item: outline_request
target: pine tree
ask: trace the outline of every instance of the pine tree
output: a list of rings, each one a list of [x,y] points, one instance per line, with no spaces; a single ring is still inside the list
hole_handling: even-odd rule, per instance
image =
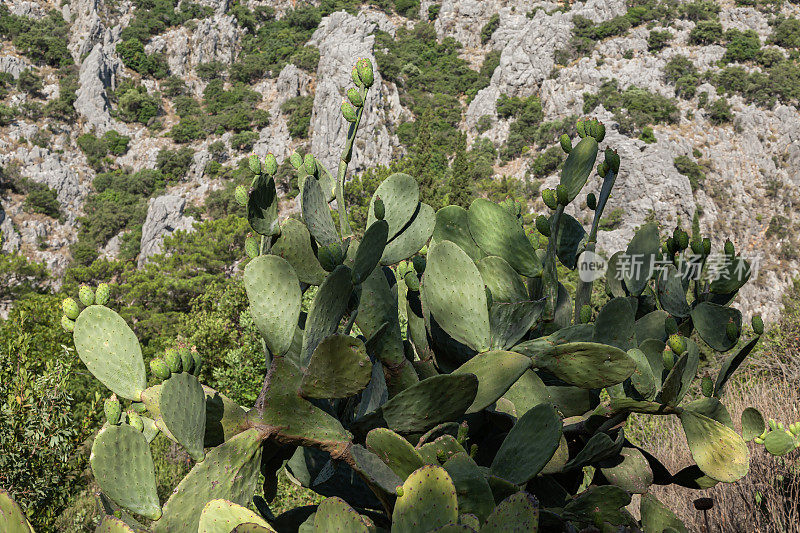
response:
[[[446,196],[447,203],[464,207],[468,207],[473,198],[473,187],[469,177],[470,166],[467,158],[466,143],[466,134],[459,134],[459,138],[456,144],[455,158],[450,168]]]

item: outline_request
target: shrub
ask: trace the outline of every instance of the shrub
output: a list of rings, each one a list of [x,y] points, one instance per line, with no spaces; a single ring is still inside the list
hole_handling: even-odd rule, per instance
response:
[[[722,59],[723,63],[755,61],[760,55],[761,43],[759,36],[754,30],[747,30],[743,32],[736,29],[730,29],[725,33],[725,37],[728,41],[725,54]]]
[[[618,122],[620,131],[629,135],[636,129],[652,124],[675,123],[679,117],[679,111],[673,100],[637,87],[631,86],[623,91],[619,91],[617,81],[613,79],[604,82],[596,96],[589,93],[584,94],[584,113],[589,113],[601,102],[605,108],[613,113]]]
[[[721,9],[718,3],[711,0],[694,0],[696,1],[679,4],[679,16],[682,18],[697,22],[707,20],[716,20]]]
[[[770,42],[784,48],[790,48],[795,49],[800,48],[800,20],[793,18],[780,18],[775,21],[773,32],[770,39]]]
[[[306,138],[308,135],[314,98],[310,95],[306,96],[299,96],[288,99],[281,106],[281,111],[288,115],[287,120],[290,135],[294,138]]]
[[[725,97],[721,97],[713,102],[708,109],[708,116],[709,120],[712,124],[719,125],[732,122],[733,118],[733,114],[731,110],[730,105]]]
[[[254,144],[258,139],[260,135],[256,132],[247,131],[243,132],[237,133],[231,137],[231,147],[236,150],[243,151],[247,151],[251,150]]]
[[[165,149],[160,150],[157,156],[156,163],[156,168],[161,171],[168,182],[179,181],[183,180],[186,176],[193,162],[194,150],[188,147],[183,147],[176,151]]]
[[[158,115],[160,107],[159,99],[149,95],[143,86],[136,86],[132,87],[128,86],[122,91],[118,91],[119,96],[118,101],[118,114],[125,122],[137,122],[145,124]]]
[[[482,28],[480,34],[480,39],[482,44],[488,43],[494,33],[500,25],[500,18],[498,13],[494,13],[487,22]]]
[[[531,144],[535,141],[539,126],[544,116],[540,99],[535,96],[524,98],[501,95],[497,102],[497,114],[503,118],[516,118],[510,125],[508,138],[505,145],[501,150],[501,157],[506,161],[522,154],[526,146]]]
[[[76,115],[74,107],[74,103],[77,98],[77,90],[79,86],[78,71],[77,66],[73,65],[58,70],[59,88],[59,94],[58,98],[49,100],[43,112],[48,116],[57,120],[68,121],[73,120]]]
[[[673,162],[676,169],[680,174],[688,177],[692,191],[695,192],[702,186],[705,179],[705,175],[703,167],[689,157],[684,155],[682,155],[675,158]]]
[[[721,23],[716,20],[699,20],[689,34],[689,43],[699,45],[707,45],[719,43],[722,39],[723,33],[723,29]]]
[[[653,30],[648,35],[647,43],[648,45],[648,51],[655,53],[660,51],[667,47],[669,42],[673,36],[672,32],[667,30],[661,31]]]
[[[40,96],[43,89],[42,79],[35,73],[33,69],[27,69],[22,71],[17,79],[17,88],[22,92],[30,95],[34,97]]]
[[[529,170],[533,176],[540,179],[548,176],[554,173],[561,165],[564,159],[564,156],[560,146],[552,146],[545,151],[538,154],[530,166]]]
[[[700,81],[699,73],[691,60],[682,55],[676,55],[667,62],[664,70],[667,81],[675,85],[676,95],[686,99],[692,98],[695,94]]]
[[[26,194],[23,206],[26,211],[45,215],[57,219],[61,218],[60,208],[60,204],[58,200],[56,191],[45,184],[35,182],[29,179],[22,180],[22,190]]]
[[[173,126],[168,135],[177,143],[188,143],[205,137],[205,133],[198,119],[190,116],[190,117],[181,118],[179,122]]]
[[[44,18],[37,20],[11,14],[6,5],[0,5],[0,36],[13,41],[14,45],[20,52],[36,62],[40,62],[56,68],[73,64],[72,56],[67,48],[69,26],[62,16],[60,12],[54,9],[49,11]]]

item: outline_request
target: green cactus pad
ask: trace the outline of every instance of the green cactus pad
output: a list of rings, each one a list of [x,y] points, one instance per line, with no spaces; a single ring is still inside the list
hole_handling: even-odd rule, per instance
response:
[[[368,525],[369,523],[366,518],[361,516],[349,505],[342,499],[338,497],[326,498],[318,507],[314,517],[314,532],[317,533],[367,533],[372,530]]]
[[[261,437],[256,429],[250,429],[237,435],[228,441],[210,450],[203,462],[196,464],[193,468],[173,491],[171,496],[164,506],[164,515],[153,526],[156,533],[197,530],[202,512],[207,503],[216,499],[224,499],[240,505],[247,505],[253,496],[258,478],[261,459]]]
[[[257,524],[269,531],[273,531],[269,524],[258,515],[252,511],[235,503],[222,499],[216,499],[208,502],[203,509],[199,520],[198,533],[229,533],[236,527],[242,524]]]
[[[135,533],[135,530],[132,528],[121,519],[110,515],[106,515],[96,529],[94,533]]]
[[[657,532],[664,532],[667,528],[671,528],[681,533],[688,533],[687,529],[674,513],[666,506],[662,503],[653,494],[644,494],[641,499],[640,510],[642,530],[646,533]]]
[[[723,269],[718,272],[718,276],[713,280],[709,286],[709,291],[715,294],[729,294],[739,290],[750,278],[752,270],[750,264],[739,256],[729,261],[726,261],[723,265]]]
[[[443,466],[450,476],[456,489],[459,513],[463,514],[468,513],[476,516],[481,523],[486,520],[494,508],[495,504],[490,486],[479,466],[465,453],[457,453],[447,460]]]
[[[530,409],[542,403],[552,403],[552,399],[547,387],[539,376],[531,369],[525,371],[521,377],[515,382],[502,397],[512,402],[518,417],[523,415]]]
[[[432,531],[431,533],[475,533],[477,530],[469,525],[465,524],[448,524]],[[463,517],[464,515],[460,515]]]
[[[256,233],[266,236],[272,236],[277,235],[280,229],[278,221],[278,202],[276,188],[274,178],[270,177],[262,176],[257,179],[255,187],[249,196],[247,204],[247,216],[251,227]]]
[[[688,403],[683,406],[684,409],[688,409],[712,419],[722,424],[731,429],[734,429],[733,422],[731,417],[727,409],[717,398],[709,397],[703,397]]]
[[[631,384],[642,398],[648,400],[653,399],[657,391],[656,382],[651,366],[645,354],[639,349],[633,348],[626,353],[636,363],[636,368],[630,378]]]
[[[605,277],[605,289],[607,294],[614,297],[622,297],[626,296],[626,291],[622,279],[622,271],[624,270],[622,258],[624,254],[624,251],[619,251],[614,253],[609,260]]]
[[[576,269],[578,256],[581,251],[580,247],[586,236],[586,232],[581,223],[571,216],[563,213],[560,219],[560,226],[556,248],[556,253],[558,258],[564,266],[572,270]]]
[[[367,385],[370,379],[372,371],[372,365],[363,342],[353,337],[337,334],[325,338],[314,351],[307,368],[304,373],[299,392],[303,396],[307,398],[342,398],[354,395],[362,391]]]
[[[364,236],[357,249],[352,269],[352,276],[355,284],[360,284],[367,278],[379,263],[388,239],[388,225],[385,220],[375,221],[365,232]]]
[[[262,526],[256,523],[244,523],[246,524],[241,524],[235,527],[230,533],[271,533],[274,531],[272,529]]]
[[[623,447],[619,456],[604,461],[599,466],[602,473],[610,483],[630,493],[645,494],[652,483],[654,478],[652,470],[645,456],[637,448],[627,448]]]
[[[131,426],[123,425],[109,425],[99,432],[93,443],[90,458],[91,467],[96,481],[105,495],[120,506],[134,513],[156,520],[162,515],[157,492],[153,461],[149,446],[143,434]]]
[[[724,352],[734,347],[739,339],[732,339],[727,335],[726,328],[727,324],[732,323],[736,325],[738,331],[741,331],[742,313],[737,309],[708,302],[700,302],[691,312],[691,317],[695,328],[702,339],[712,348],[717,351]]]
[[[747,442],[751,441],[755,438],[762,434],[765,428],[765,422],[762,414],[756,409],[752,407],[745,408],[741,415],[742,438]]]
[[[699,363],[699,349],[695,343],[689,339],[683,339],[687,348],[683,355],[680,357],[665,379],[662,387],[661,398],[661,402],[673,405],[677,405],[688,392],[696,376]]]
[[[599,311],[594,324],[595,328],[592,342],[614,346],[624,351],[635,347],[635,315],[634,310],[627,298],[613,298]]]
[[[206,422],[205,447],[211,447],[216,446],[228,440],[246,428],[246,411],[235,402],[224,395],[209,387],[203,386],[206,405]]]
[[[303,362],[308,363],[318,345],[327,337],[336,332],[340,322],[346,311],[353,288],[350,268],[340,265],[329,275],[320,287],[312,302],[306,321],[301,352]]]
[[[491,467],[491,473],[514,484],[522,484],[535,477],[550,460],[559,446],[562,432],[562,421],[551,404],[541,404],[531,409],[521,417],[507,435],[494,458]]]
[[[623,525],[633,527],[638,525],[625,508],[631,501],[630,495],[622,489],[612,485],[592,487],[568,502],[563,511],[563,518],[579,523],[588,524],[602,524],[607,523],[613,526]]]
[[[683,410],[679,416],[686,436],[690,451],[695,462],[705,474],[715,480],[723,482],[735,482],[747,474],[749,467],[749,452],[747,446],[740,436],[724,425],[714,420],[690,410]]]
[[[318,180],[312,177],[308,177],[303,183],[302,192],[302,214],[308,230],[313,237],[320,246],[327,246],[335,243],[339,243],[340,239],[335,227],[327,201],[326,196]]]
[[[796,446],[794,439],[789,433],[782,429],[778,429],[769,432],[764,439],[764,445],[767,452],[776,456],[782,456],[794,450]]]
[[[146,388],[146,373],[140,345],[134,333],[117,313],[103,306],[94,305],[85,309],[77,319],[74,334],[74,341],[79,356],[92,374],[114,393],[121,397],[138,402],[142,391]]]
[[[476,244],[471,235],[469,229],[468,214],[467,210],[460,206],[455,205],[451,205],[442,208],[436,212],[436,218],[435,225],[431,239],[432,244],[446,240],[453,242],[463,249],[472,260],[476,262],[486,256],[485,252]]]
[[[518,353],[498,350],[483,353],[474,357],[455,370],[452,374],[474,374],[478,379],[478,390],[472,405],[467,409],[466,414],[475,413],[489,406],[506,393],[511,386],[521,377],[530,366],[531,361],[529,357]]]
[[[561,472],[564,467],[569,461],[569,448],[568,443],[563,433],[558,446],[552,458],[548,462],[541,470],[540,474],[552,474]]]
[[[7,491],[0,487],[0,531],[7,533],[33,533],[33,529],[31,528],[25,515],[17,503],[12,499]]]
[[[726,358],[719,371],[714,387],[714,395],[719,396],[728,380],[738,368],[744,360],[750,353],[759,341],[759,337],[755,337],[736,352]]]
[[[458,507],[456,490],[450,476],[445,469],[437,466],[426,465],[412,473],[403,484],[402,496],[398,496],[392,515],[392,533],[427,533],[438,528],[457,521],[458,517]]]
[[[649,223],[640,227],[627,247],[625,254],[630,259],[630,263],[622,271],[624,284],[630,294],[637,296],[641,294],[650,278],[655,272],[654,265],[660,250],[660,241],[657,223]]]
[[[420,202],[418,211],[412,219],[409,225],[403,229],[401,233],[388,242],[384,250],[381,260],[381,265],[393,265],[412,256],[422,249],[429,240],[432,234],[435,223],[435,213],[433,208],[427,204]]]
[[[178,373],[173,375],[162,383],[160,399],[160,412],[164,424],[173,436],[198,463],[204,459],[204,441],[206,422],[206,398],[202,387],[195,376],[187,373]]]
[[[429,464],[442,464],[459,453],[466,454],[466,450],[461,445],[456,438],[449,434],[445,434],[438,437],[432,441],[418,446],[417,450],[423,461]]]
[[[366,439],[366,447],[383,461],[401,480],[405,480],[410,474],[425,464],[420,456],[411,444],[401,436],[393,431],[385,428],[375,428],[368,433]]]
[[[384,220],[389,224],[389,241],[398,235],[413,217],[418,208],[419,202],[419,186],[413,177],[403,173],[394,173],[384,180],[377,188],[370,202],[368,213],[367,226],[369,226],[375,221],[374,208],[375,198],[380,197],[385,207],[385,213]]]
[[[563,166],[560,180],[560,184],[566,189],[567,197],[570,202],[576,198],[585,184],[594,166],[598,151],[598,142],[592,137],[586,136],[572,148]]]
[[[586,443],[582,449],[565,466],[565,470],[578,469],[616,455],[620,452],[624,443],[624,438],[621,432],[614,441],[605,433],[600,432],[594,434]]]
[[[548,371],[560,379],[572,385],[587,389],[608,387],[624,381],[633,374],[636,368],[636,364],[624,351],[609,345],[586,342],[573,342],[554,346],[543,353],[535,355],[532,359],[532,366]]]
[[[667,312],[660,310],[654,310],[635,321],[635,328],[636,342],[640,344],[647,340],[652,339],[663,340],[666,335],[665,322],[669,315]]]
[[[475,399],[478,387],[478,379],[470,373],[461,375],[441,375],[430,377],[403,390],[375,411],[356,423],[370,429],[383,424],[400,433],[422,433],[439,424],[457,419],[464,414]]]
[[[518,492],[503,500],[493,511],[481,529],[481,533],[536,533],[539,529],[539,504],[532,495],[525,492]]]
[[[539,275],[542,270],[542,264],[523,228],[515,216],[501,206],[485,199],[480,198],[473,201],[468,210],[468,221],[470,233],[475,242],[486,254],[502,257],[521,275],[531,277]]]
[[[521,277],[503,258],[496,256],[489,256],[479,260],[476,264],[484,283],[490,290],[494,302],[516,302],[529,300],[528,291]]]
[[[301,292],[298,278],[290,263],[278,256],[271,255],[256,257],[245,266],[244,281],[253,318],[271,353],[275,356],[283,355],[289,350],[297,325],[301,303]]]
[[[490,324],[485,289],[478,269],[466,253],[455,244],[449,241],[442,241],[431,247],[428,254],[426,271],[423,277],[422,293],[423,309],[433,317],[443,330],[455,340],[468,346],[479,352],[486,351],[490,345]]]
[[[537,301],[493,302],[490,308],[490,318],[491,334],[490,347],[495,350],[502,350],[512,347],[528,333],[540,319],[545,308],[546,300],[542,299]]]
[[[318,261],[312,247],[310,235],[305,225],[297,219],[288,218],[282,225],[280,236],[273,245],[270,253],[284,258],[291,264],[299,280],[310,285],[320,285],[324,280],[327,274]]]
[[[691,310],[686,300],[686,291],[683,284],[683,276],[681,276],[673,265],[668,265],[662,272],[658,278],[657,289],[658,300],[662,308],[670,314],[676,317],[685,318],[689,316]]]

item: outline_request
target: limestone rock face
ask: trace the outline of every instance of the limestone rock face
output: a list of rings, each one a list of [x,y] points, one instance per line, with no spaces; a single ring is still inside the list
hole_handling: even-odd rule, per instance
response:
[[[74,105],[77,112],[100,134],[112,129],[119,131],[127,129],[111,117],[111,108],[108,92],[116,86],[120,69],[119,64],[108,55],[102,45],[98,43],[93,48],[91,52],[81,64],[79,81],[80,87],[77,92],[77,99]]]
[[[191,230],[194,219],[183,215],[186,199],[173,195],[165,195],[150,200],[147,217],[142,228],[141,250],[138,259],[139,269],[143,266],[151,256],[160,253],[162,249],[164,236],[177,230]]]

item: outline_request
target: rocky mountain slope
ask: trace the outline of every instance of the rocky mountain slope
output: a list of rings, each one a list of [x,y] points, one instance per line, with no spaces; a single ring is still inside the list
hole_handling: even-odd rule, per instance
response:
[[[356,171],[398,160],[415,149],[421,118],[435,116],[444,136],[455,128],[465,133],[472,153],[490,154],[489,175],[514,177],[528,194],[531,213],[544,209],[535,190],[555,186],[558,179],[557,135],[574,127],[575,116],[596,116],[609,127],[604,144],[618,149],[623,163],[598,245],[609,254],[621,248],[637,226],[650,219],[661,220],[669,231],[680,219],[687,228],[696,210],[704,233],[709,232],[718,247],[728,237],[758,266],[758,279],[741,291],[742,308],[773,318],[779,310],[781,294],[798,273],[797,204],[800,161],[800,69],[796,66],[800,36],[797,5],[789,3],[653,0],[589,0],[570,4],[525,0],[339,0],[303,2],[252,0],[4,0],[0,12],[0,219],[4,251],[20,250],[58,275],[73,261],[85,262],[97,257],[122,257],[143,264],[168,234],[214,212],[237,177],[239,159],[248,153],[273,153],[283,162],[293,151],[310,149],[330,168],[334,168],[346,125],[338,110],[354,57],[370,57],[378,66],[377,90],[371,91],[353,165]],[[284,194],[293,195],[289,177],[281,185]]]

